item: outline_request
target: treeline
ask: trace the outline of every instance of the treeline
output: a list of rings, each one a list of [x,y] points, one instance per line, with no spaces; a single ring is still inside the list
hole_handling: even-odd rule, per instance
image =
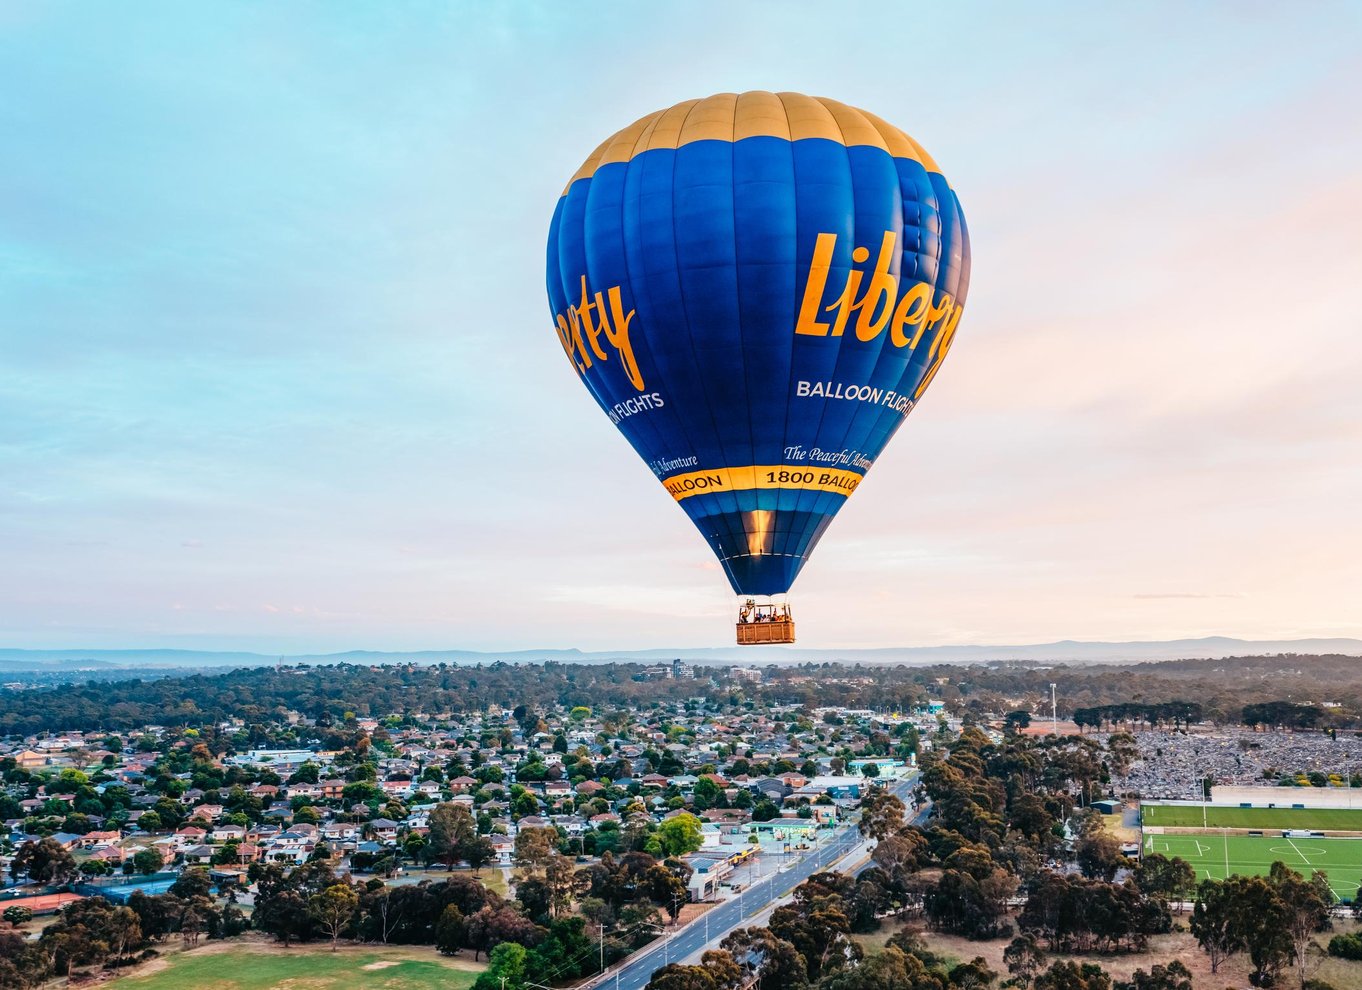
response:
[[[147,725],[203,727],[235,717],[256,726],[278,721],[284,711],[296,711],[317,721],[321,730],[339,729],[349,718],[480,713],[492,705],[538,709],[579,706],[640,710],[700,697],[718,704],[834,705],[904,712],[930,700],[942,700],[952,711],[972,715],[1048,708],[1051,682],[1056,684],[1062,708],[1090,724],[1133,719],[1177,726],[1201,718],[1222,722],[1239,722],[1247,708],[1269,720],[1284,714],[1307,723],[1310,713],[1275,709],[1283,696],[1328,696],[1342,706],[1323,714],[1337,728],[1353,725],[1362,706],[1362,666],[1353,658],[1328,656],[1168,662],[1155,664],[1066,666],[1013,663],[919,667],[814,663],[767,668],[762,683],[730,681],[726,667],[699,667],[697,679],[670,679],[647,675],[645,665],[630,663],[585,664],[395,665],[342,665],[250,668],[214,674],[73,684],[44,690],[0,690],[0,736],[69,730],[131,730]],[[1131,697],[1168,700],[1132,705]]]
[[[435,666],[384,666],[338,665],[240,669],[216,675],[71,685],[55,690],[0,691],[0,735],[69,730],[132,730],[148,725],[203,727],[236,717],[252,724],[280,721],[282,713],[293,710],[316,720],[322,728],[337,726],[351,718],[474,713],[492,706],[648,708],[660,703],[685,699],[710,690],[705,681],[647,679],[638,664],[568,665],[550,662],[541,665]]]
[[[1325,710],[1315,705],[1302,704],[1285,701],[1275,701],[1265,703],[1244,705],[1241,719],[1244,725],[1255,728],[1262,726],[1270,728],[1310,729],[1318,728],[1328,719]]]
[[[1073,710],[1072,719],[1081,728],[1091,727],[1099,729],[1110,726],[1142,724],[1152,727],[1167,725],[1173,728],[1184,727],[1202,721],[1204,713],[1203,706],[1196,702],[1173,701],[1163,703],[1147,704],[1128,702]],[[1318,729],[1330,722],[1329,713],[1319,706],[1278,700],[1244,705],[1240,711],[1239,721],[1246,726],[1257,728]]]
[[[1072,719],[1080,728],[1087,727],[1101,728],[1109,724],[1121,724],[1142,723],[1152,727],[1168,725],[1174,728],[1186,727],[1203,720],[1203,707],[1199,703],[1183,701],[1171,701],[1166,703],[1146,704],[1127,702],[1088,708],[1078,708],[1073,711]]]

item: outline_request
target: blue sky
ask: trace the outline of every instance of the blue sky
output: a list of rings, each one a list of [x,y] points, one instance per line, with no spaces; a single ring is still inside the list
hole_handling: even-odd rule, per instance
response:
[[[931,150],[959,192],[971,226],[975,276],[957,342],[932,391],[834,525],[793,591],[803,644],[852,646],[1237,635],[1252,637],[1362,635],[1362,312],[1361,17],[1353,4],[998,4],[184,4],[0,6],[0,591],[0,645],[39,647],[171,646],[276,650],[724,645],[733,601],[702,540],[590,400],[561,356],[543,294],[544,233],[563,183],[604,136],[661,106],[723,90],[788,89],[839,98],[897,123]]]

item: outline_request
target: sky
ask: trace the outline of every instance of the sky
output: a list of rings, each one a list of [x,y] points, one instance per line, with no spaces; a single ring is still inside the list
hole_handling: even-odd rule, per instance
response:
[[[654,110],[714,92],[762,89],[827,95],[895,122],[931,151],[958,192],[970,224],[974,276],[955,344],[931,391],[831,527],[791,593],[803,647],[840,647],[1184,638],[1362,637],[1362,6],[1344,3],[604,3],[162,4],[0,3],[0,647],[165,647],[256,650],[612,648],[728,645],[736,602],[702,539],[578,383],[554,336],[544,289],[545,232],[562,185],[603,137]]]

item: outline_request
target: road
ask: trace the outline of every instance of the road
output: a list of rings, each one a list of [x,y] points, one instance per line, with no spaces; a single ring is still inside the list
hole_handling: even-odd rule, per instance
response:
[[[750,923],[749,919],[764,912],[812,875],[826,870],[845,858],[844,866],[856,863],[870,853],[870,845],[862,839],[854,823],[848,823],[829,834],[822,835],[817,845],[778,872],[747,887],[738,895],[724,901],[690,923],[652,943],[593,982],[603,990],[639,990],[647,984],[655,971],[670,962],[683,960],[715,945],[732,930]],[[903,799],[917,782],[915,773],[888,786],[891,791]]]

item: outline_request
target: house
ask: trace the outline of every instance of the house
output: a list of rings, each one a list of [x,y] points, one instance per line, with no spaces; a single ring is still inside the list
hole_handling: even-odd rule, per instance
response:
[[[187,864],[198,865],[210,865],[215,852],[212,846],[204,844],[191,846],[182,851],[182,856]]]
[[[196,826],[185,826],[174,833],[172,837],[176,849],[183,849],[190,846],[203,843],[207,837],[207,831]]]
[[[773,777],[759,779],[752,789],[779,805],[792,792],[792,788],[782,779]]]
[[[51,761],[51,756],[29,749],[16,754],[14,758],[18,767],[25,769],[32,769],[49,765]]]
[[[79,844],[81,848],[92,849],[106,848],[120,842],[122,838],[121,832],[115,830],[111,831],[91,831],[82,836]]]
[[[310,834],[291,830],[279,834],[268,842],[265,847],[265,858],[273,862],[291,863],[297,865],[306,861],[316,847],[315,837]]]

